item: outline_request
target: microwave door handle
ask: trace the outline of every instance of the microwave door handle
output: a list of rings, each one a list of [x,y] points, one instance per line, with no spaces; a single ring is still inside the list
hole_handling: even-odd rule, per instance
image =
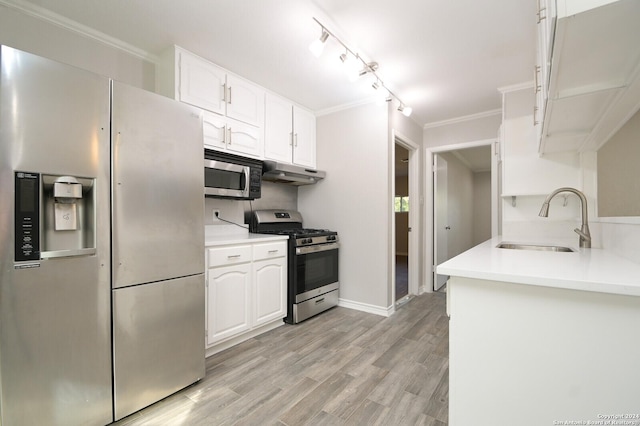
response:
[[[246,197],[247,195],[248,197],[250,188],[249,187],[250,169],[249,167],[245,167],[243,171],[241,183],[241,187],[243,188],[243,192]]]

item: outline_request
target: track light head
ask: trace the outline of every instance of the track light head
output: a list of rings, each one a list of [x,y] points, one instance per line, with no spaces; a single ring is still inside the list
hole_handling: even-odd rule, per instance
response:
[[[368,62],[359,72],[359,77],[363,76],[368,73],[374,73],[378,68],[378,63],[376,62]]]
[[[344,71],[350,81],[352,82],[358,79],[359,75],[359,68],[358,58],[346,52],[340,55],[340,59],[342,62],[344,67]]]
[[[409,117],[412,113],[412,109],[411,107],[407,107],[403,104],[401,103],[398,108],[398,112],[399,111],[404,115],[407,117]]]
[[[322,32],[322,33],[319,39],[314,40],[309,46],[309,49],[315,57],[320,57],[324,49],[325,43],[329,36],[329,34],[323,27]]]

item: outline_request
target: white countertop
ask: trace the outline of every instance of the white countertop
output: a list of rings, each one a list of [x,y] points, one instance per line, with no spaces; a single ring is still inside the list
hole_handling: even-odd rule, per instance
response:
[[[257,234],[247,232],[248,229],[234,225],[207,225],[205,228],[205,247],[247,243],[252,243],[287,240],[289,236],[283,235]]]
[[[574,241],[531,241],[504,239],[499,235],[437,266],[438,274],[504,282],[615,294],[624,295],[640,296],[640,264],[632,262],[603,249],[579,249],[577,237]],[[538,244],[543,243],[567,246],[573,248],[577,252],[549,252],[526,250],[500,249],[495,247],[501,242]]]

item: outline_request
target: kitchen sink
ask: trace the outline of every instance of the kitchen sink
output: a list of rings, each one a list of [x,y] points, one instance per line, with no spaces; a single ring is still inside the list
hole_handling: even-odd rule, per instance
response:
[[[553,245],[531,244],[507,243],[500,243],[495,247],[504,249],[527,250],[543,251],[564,252],[575,252],[575,250],[569,247]]]

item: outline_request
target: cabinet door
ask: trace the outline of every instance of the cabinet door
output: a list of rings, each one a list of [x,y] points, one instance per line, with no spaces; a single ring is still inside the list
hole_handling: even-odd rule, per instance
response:
[[[227,90],[226,103],[227,101],[226,112],[227,116],[261,128],[264,120],[264,101],[265,91],[261,88],[245,80],[236,77],[232,75],[227,75]]]
[[[264,158],[289,163],[292,163],[293,116],[292,103],[284,99],[267,93],[265,104],[265,138],[264,147],[265,145]]]
[[[294,106],[293,111],[294,139],[293,137],[293,163],[315,169],[316,165],[316,121],[315,116],[311,113]]]
[[[222,150],[226,150],[226,141],[227,137],[226,132],[226,121],[225,117],[205,111],[203,117],[203,132],[204,146],[211,149]]]
[[[246,155],[258,158],[262,158],[263,141],[261,129],[235,120],[227,119],[227,150]]]
[[[253,271],[255,286],[254,293],[255,319],[254,326],[258,326],[269,322],[275,320],[284,318],[287,314],[286,309],[287,264],[286,257],[278,258],[253,262]]]
[[[251,263],[208,269],[207,300],[207,345],[211,345],[217,342],[250,329],[250,308]]]
[[[225,114],[224,89],[226,76],[223,70],[204,60],[196,56],[181,51],[179,61],[180,61],[179,72],[179,100],[210,111],[221,114]]]

